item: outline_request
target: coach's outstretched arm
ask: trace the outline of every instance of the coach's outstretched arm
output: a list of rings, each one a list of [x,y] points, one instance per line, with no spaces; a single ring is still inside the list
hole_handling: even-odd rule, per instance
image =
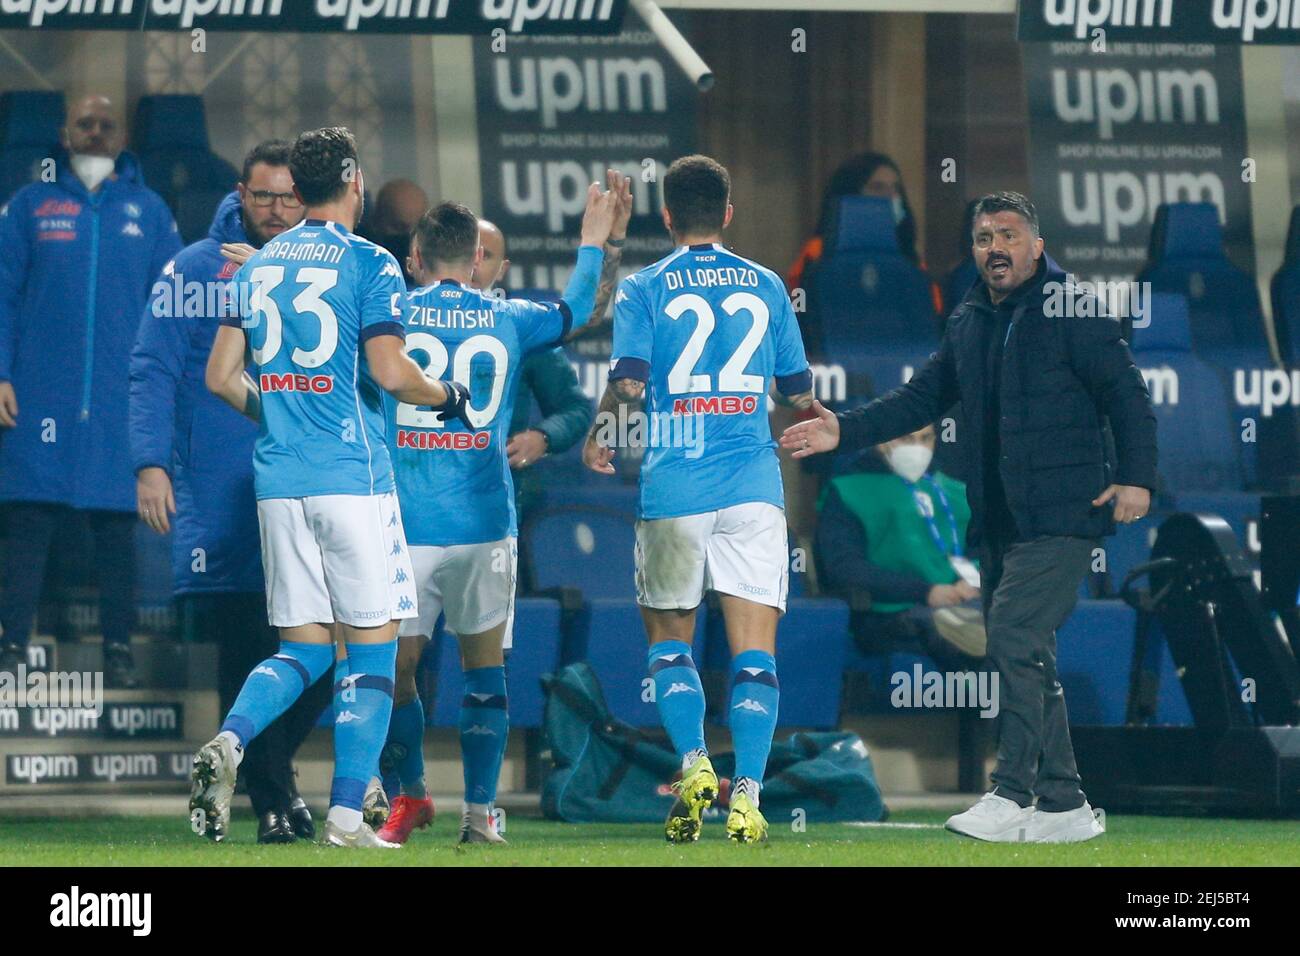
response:
[[[793,457],[800,458],[832,450],[840,446],[851,449],[873,446],[920,429],[936,420],[942,412],[957,402],[959,397],[951,345],[946,335],[937,353],[906,383],[865,405],[838,415],[826,409],[817,400],[811,403],[817,417],[791,425],[781,434],[780,447],[793,450]]]

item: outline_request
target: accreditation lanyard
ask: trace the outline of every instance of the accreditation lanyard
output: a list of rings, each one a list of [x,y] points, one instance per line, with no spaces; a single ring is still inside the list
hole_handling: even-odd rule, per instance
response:
[[[922,479],[930,489],[944,511],[947,519],[951,536],[951,549],[946,548],[936,523],[932,501],[916,484],[912,485],[914,497],[921,514],[925,519],[932,538],[941,552],[956,557],[962,557],[963,552],[958,533],[955,518],[947,497],[940,486],[929,477]]]

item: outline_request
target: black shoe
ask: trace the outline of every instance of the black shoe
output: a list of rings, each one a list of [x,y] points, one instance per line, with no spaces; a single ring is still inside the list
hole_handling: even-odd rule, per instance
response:
[[[138,687],[140,682],[136,672],[134,658],[129,646],[121,646],[109,644],[104,647],[105,682],[107,687],[115,689],[133,689]]]
[[[257,840],[258,844],[285,844],[295,842],[297,837],[288,815],[281,811],[273,809],[267,811],[260,816]]]
[[[289,807],[287,815],[293,831],[299,839],[310,840],[314,839],[316,832],[313,818],[303,798],[299,796],[294,798]]]
[[[10,673],[16,676],[18,672],[18,667],[26,663],[27,657],[25,648],[17,644],[6,644],[0,647],[0,673]]]

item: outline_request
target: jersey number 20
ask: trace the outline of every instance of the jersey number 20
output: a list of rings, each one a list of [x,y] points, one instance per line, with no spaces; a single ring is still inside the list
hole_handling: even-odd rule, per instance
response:
[[[451,377],[456,381],[469,383],[471,378],[471,362],[476,355],[486,353],[493,359],[494,372],[492,386],[486,407],[479,409],[472,404],[466,405],[467,417],[473,428],[483,428],[492,421],[502,402],[508,364],[508,353],[502,341],[490,335],[477,335],[469,337],[458,346],[453,360],[444,343],[434,335],[424,332],[417,332],[406,335],[406,349],[408,353],[423,351],[430,357],[426,373],[436,379],[442,379],[449,365],[453,366]],[[396,423],[402,426],[428,428],[443,428],[444,424],[440,413],[418,407],[408,403],[399,403],[396,413]]]

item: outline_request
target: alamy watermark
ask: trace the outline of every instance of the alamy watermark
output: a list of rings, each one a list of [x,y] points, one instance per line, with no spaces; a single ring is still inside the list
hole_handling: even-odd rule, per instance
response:
[[[982,718],[995,718],[1000,711],[999,699],[1000,677],[998,671],[926,671],[918,661],[910,671],[895,671],[890,678],[891,692],[890,705],[899,709],[921,708],[932,709],[947,709],[977,707]]]
[[[1134,281],[1080,280],[1070,273],[1064,282],[1048,281],[1043,287],[1045,296],[1044,313],[1047,317],[1084,318],[1107,317],[1132,320],[1132,326],[1136,330],[1150,326],[1152,292],[1151,283]]]
[[[738,398],[734,396],[710,396],[675,400],[674,412],[649,412],[620,405],[616,411],[602,411],[596,417],[593,434],[599,444],[606,447],[635,448],[685,448],[685,458],[696,459],[704,453],[704,417],[708,414],[746,414],[757,409],[757,397]]]
[[[0,671],[0,710],[32,708],[82,710],[92,712],[97,721],[104,713],[103,672],[28,671],[26,664],[20,663],[14,672]]]

